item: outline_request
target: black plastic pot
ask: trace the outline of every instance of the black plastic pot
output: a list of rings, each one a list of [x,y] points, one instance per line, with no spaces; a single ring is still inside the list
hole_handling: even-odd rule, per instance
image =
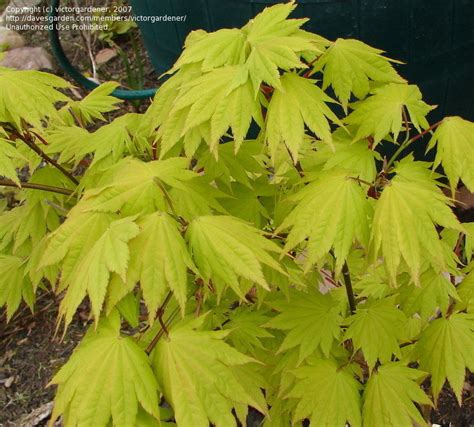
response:
[[[390,57],[404,61],[408,64],[400,67],[402,75],[420,86],[427,102],[440,106],[435,115],[458,115],[474,120],[474,0],[299,0],[294,16],[311,18],[305,28],[331,39],[342,37],[360,39],[378,48],[384,49]],[[143,37],[153,63],[158,73],[166,71],[180,54],[185,37],[191,30],[200,28],[210,31],[226,27],[240,27],[265,7],[280,2],[273,0],[131,0],[135,15],[160,17],[160,22],[139,22]],[[163,20],[165,16],[186,16],[185,20],[177,22]]]

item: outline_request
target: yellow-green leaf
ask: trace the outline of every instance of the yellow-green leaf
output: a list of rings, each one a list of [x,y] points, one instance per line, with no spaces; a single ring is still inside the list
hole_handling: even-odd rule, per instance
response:
[[[463,119],[460,117],[448,117],[443,120],[434,133],[430,143],[429,148],[437,147],[434,168],[442,164],[447,177],[453,190],[455,189],[460,179],[472,193],[474,190],[474,123]]]
[[[153,365],[158,381],[167,401],[173,407],[177,424],[184,427],[207,427],[211,424],[229,427],[238,425],[231,410],[241,408],[245,413],[248,405],[262,412],[266,412],[266,403],[255,377],[249,376],[248,368],[255,360],[237,351],[222,340],[228,332],[199,330],[204,320],[204,316],[197,319],[185,319],[170,329],[168,338],[161,339],[153,352]]]
[[[158,385],[145,352],[138,346],[132,338],[120,335],[120,319],[117,313],[113,313],[109,318],[101,320],[96,331],[90,330],[69,360],[54,377],[51,383],[58,385],[51,424],[62,414],[64,424],[72,426],[108,426],[110,421],[115,426],[127,427],[136,425],[138,411],[142,408],[159,422]]]
[[[448,317],[444,317],[434,320],[422,333],[416,347],[420,362],[420,367],[431,374],[431,382],[434,396],[436,401],[446,380],[448,380],[460,404],[466,368],[474,371],[474,319],[472,314],[455,313]]]
[[[325,357],[329,357],[330,352],[334,342],[339,339],[341,334],[340,327],[342,320],[340,313],[340,303],[329,294],[323,295],[318,291],[306,292],[291,290],[287,301],[269,301],[270,306],[279,312],[277,316],[270,320],[265,326],[270,328],[279,329],[286,331],[286,335],[278,351],[280,353],[299,346],[299,357],[298,364],[319,349]]]
[[[347,367],[340,367],[334,359],[318,359],[314,358],[308,361],[308,365],[291,371],[296,377],[296,384],[287,396],[299,400],[294,413],[293,421],[298,421],[308,417],[312,426],[345,427],[349,423],[351,427],[357,427],[362,425],[361,414],[361,399],[360,392],[362,385],[355,379],[352,371]]]
[[[431,403],[428,397],[423,391],[419,384],[427,374],[418,370],[408,368],[398,363],[389,363],[378,368],[376,372],[372,374],[365,388],[363,398],[363,416],[364,426],[369,427],[392,427],[411,426],[415,423],[421,426],[428,426],[420,412],[415,403],[430,405]]]
[[[344,39],[338,38],[315,63],[315,71],[323,71],[323,88],[325,89],[332,86],[336,95],[346,110],[352,93],[359,99],[365,98],[370,90],[370,81],[385,83],[402,83],[404,81],[395,70],[390,62],[397,62],[383,56],[383,51],[374,48],[360,41],[352,39]]]
[[[349,325],[344,337],[345,340],[352,339],[355,351],[361,348],[368,365],[372,370],[378,360],[383,363],[391,360],[393,354],[400,358],[401,356],[398,340],[403,332],[404,326],[406,319],[402,311],[395,306],[393,298],[388,298],[358,306],[355,314],[351,316],[346,320]]]
[[[171,290],[179,303],[183,312],[187,301],[187,269],[196,270],[189,254],[184,240],[180,233],[180,224],[166,213],[157,212],[144,217],[137,222],[141,233],[129,243],[130,259],[127,275],[127,282],[130,287],[139,282],[142,290],[144,299],[150,314],[150,318],[154,318],[158,306],[162,303],[167,291]]]
[[[345,123],[357,126],[356,140],[371,136],[374,138],[374,143],[377,144],[392,133],[394,140],[397,140],[399,134],[404,126],[403,113],[403,108],[406,108],[410,120],[413,125],[419,132],[429,127],[425,116],[434,108],[422,101],[422,96],[418,86],[412,85],[391,83],[373,90],[373,95],[362,101],[358,101],[352,105],[355,110],[345,119]]]

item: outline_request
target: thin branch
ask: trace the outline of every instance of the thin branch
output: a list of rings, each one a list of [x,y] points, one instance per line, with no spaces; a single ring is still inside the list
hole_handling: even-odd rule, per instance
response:
[[[412,138],[407,140],[403,143],[400,146],[388,162],[386,166],[386,170],[388,170],[403,151],[411,144],[424,136],[429,133],[437,127],[443,122],[439,121],[431,126],[429,128]]]
[[[356,310],[356,302],[353,290],[352,283],[348,266],[347,262],[345,262],[343,267],[342,270],[344,282],[348,299],[351,314],[354,314]]]
[[[145,351],[147,355],[151,354],[151,353],[161,338],[164,334],[167,334],[167,329],[171,323],[172,321],[179,311],[179,310],[178,306],[170,315],[167,320],[166,322],[160,322],[161,327],[157,334],[155,336],[147,347]]]
[[[358,183],[368,185],[370,187],[374,186],[374,183],[371,183],[365,180],[361,179],[358,177],[350,177],[348,178],[357,181]]]
[[[14,181],[8,180],[0,179],[0,186],[13,187],[18,189],[22,188],[38,190],[56,193],[66,195],[72,195],[73,191],[65,188],[55,187],[52,186],[39,184],[22,182],[20,183],[21,187],[18,186]]]
[[[404,105],[402,108],[402,113],[405,125],[405,139],[403,143],[406,144],[410,138],[410,129],[409,125],[408,114]]]
[[[50,157],[39,148],[32,140],[32,139],[25,135],[21,134],[14,129],[11,133],[13,137],[15,137],[23,142],[37,154],[46,162],[50,164],[56,168],[68,178],[72,182],[77,186],[80,182],[68,171],[61,165],[55,160]]]
[[[173,215],[185,228],[188,224],[183,218],[178,215],[176,211],[172,200],[168,192],[161,181],[161,180],[156,177],[155,176],[154,181],[156,184],[160,189],[163,195],[168,206],[172,212]]]

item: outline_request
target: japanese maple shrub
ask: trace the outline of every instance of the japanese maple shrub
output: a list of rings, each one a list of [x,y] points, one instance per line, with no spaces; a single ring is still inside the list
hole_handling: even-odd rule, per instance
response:
[[[453,213],[450,195],[461,182],[474,191],[474,123],[452,116],[430,126],[426,117],[433,108],[425,103],[417,86],[406,83],[382,52],[356,40],[329,40],[302,30],[305,19],[288,19],[295,5],[286,2],[266,9],[243,28],[190,33],[183,52],[145,114],[126,114],[97,126],[119,101],[109,96],[116,85],[107,83],[77,102],[64,95],[69,85],[58,77],[40,73],[0,70],[0,164],[1,184],[15,193],[4,200],[0,222],[0,301],[10,319],[23,300],[33,308],[38,288],[51,287],[60,297],[59,324],[67,328],[84,299],[90,306],[91,326],[83,341],[51,381],[58,386],[52,422],[62,415],[66,426],[148,426],[176,424],[181,427],[245,425],[249,407],[261,413],[265,427],[299,425],[306,419],[314,426],[399,426],[425,425],[443,387],[450,387],[461,403],[466,370],[474,367],[474,301],[473,224],[461,224]],[[417,161],[409,152],[415,142],[437,151],[434,163]]]

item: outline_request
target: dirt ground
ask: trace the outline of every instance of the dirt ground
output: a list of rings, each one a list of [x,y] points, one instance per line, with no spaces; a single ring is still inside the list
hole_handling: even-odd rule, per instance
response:
[[[22,425],[21,418],[54,399],[54,387],[46,387],[54,374],[67,360],[74,348],[85,332],[87,323],[79,314],[68,329],[64,338],[55,337],[57,311],[57,303],[52,293],[44,293],[39,296],[35,314],[31,313],[27,307],[23,307],[7,325],[3,312],[0,321],[0,425],[7,426],[17,426]]]
[[[10,323],[6,324],[4,314],[0,309],[0,426],[23,426],[23,417],[51,402],[54,397],[54,387],[46,387],[54,374],[67,360],[72,351],[85,332],[87,325],[87,310],[79,312],[63,339],[55,336],[57,309],[57,303],[52,293],[44,293],[39,296],[35,314],[24,307],[18,312]],[[431,421],[442,426],[465,427],[474,426],[474,401],[472,394],[474,383],[474,375],[471,375],[465,385],[463,406],[459,407],[452,392],[447,389],[442,392],[437,408],[431,412]],[[90,71],[90,65],[79,34],[62,34],[62,41],[65,49],[74,64],[83,71]],[[103,81],[112,79],[126,84],[126,73],[124,64],[120,57],[116,57],[105,64],[99,67],[99,75]],[[154,87],[157,83],[157,78],[143,47],[139,45],[138,51],[144,63],[143,87]],[[48,48],[48,33],[23,33],[31,46],[42,46]],[[137,53],[128,37],[116,40],[131,60],[132,65],[137,63]],[[144,103],[138,107],[129,103],[122,106],[127,112],[134,108],[143,109]],[[95,53],[108,46],[99,43],[94,48]],[[62,72],[58,67],[55,72],[64,77]],[[133,30],[139,43],[138,30]],[[34,425],[46,425],[44,420]]]

